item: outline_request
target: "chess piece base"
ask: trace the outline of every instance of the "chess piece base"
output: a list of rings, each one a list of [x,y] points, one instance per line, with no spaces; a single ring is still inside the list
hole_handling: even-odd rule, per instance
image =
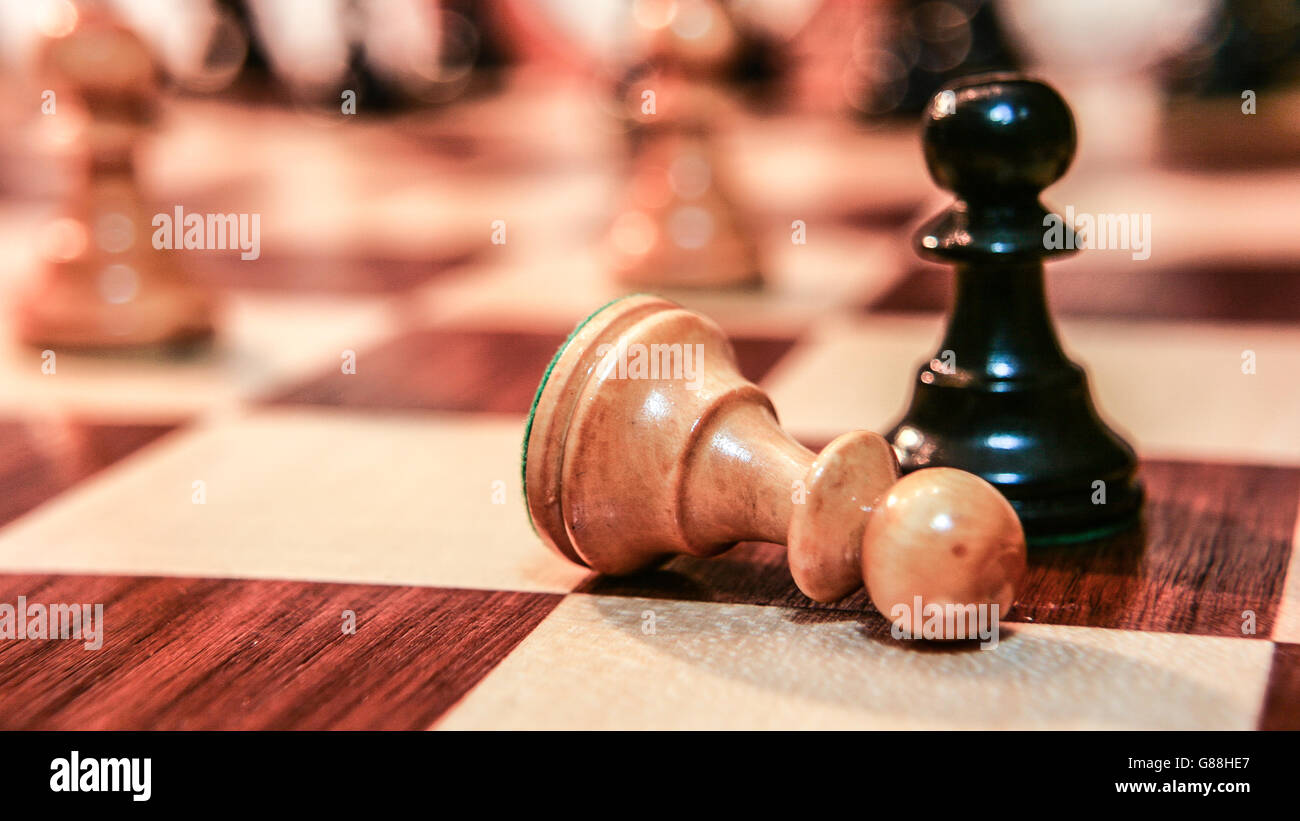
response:
[[[939,355],[920,369],[909,410],[886,437],[895,445],[903,472],[934,466],[952,466],[974,473],[1002,491],[1018,513],[1030,540],[1082,541],[1132,524],[1143,500],[1142,486],[1136,478],[1137,459],[1133,448],[1103,422],[1093,404],[1086,373],[1063,353],[1048,311],[1041,263],[959,265],[953,309]]]
[[[15,306],[15,323],[19,340],[29,346],[54,349],[115,350],[151,347],[188,347],[205,343],[214,337],[213,301],[205,290],[185,283],[168,283],[152,277],[144,280],[137,295],[120,303],[107,300],[97,293],[81,271],[49,270],[36,287],[24,294]]]
[[[1087,541],[1127,528],[1135,522],[1143,500],[1143,486],[1136,476],[1136,459],[1132,449],[1100,421],[1092,407],[1085,376],[1076,367],[1072,386],[1041,386],[1036,389],[977,386],[926,369],[918,381],[908,414],[886,436],[896,446],[904,473],[935,465],[958,466],[983,478],[1006,495],[1019,516],[1031,544]]]

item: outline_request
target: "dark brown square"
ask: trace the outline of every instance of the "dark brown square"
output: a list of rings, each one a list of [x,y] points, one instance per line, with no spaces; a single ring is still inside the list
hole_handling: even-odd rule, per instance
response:
[[[0,640],[0,729],[425,729],[491,671],[563,599],[561,595],[300,582],[137,577],[0,575],[0,602],[16,603],[21,594],[31,603],[103,603],[104,640],[101,650],[86,650],[80,640]],[[356,633],[344,633],[344,610],[356,614]]]
[[[339,367],[274,396],[269,402],[280,405],[303,404],[379,410],[404,409],[513,413],[526,413],[549,362],[567,336],[563,333],[445,329],[423,329],[408,332],[376,348],[358,353],[356,374],[343,374]],[[760,380],[792,346],[795,340],[763,337],[741,337],[732,339],[741,371],[751,380]]]
[[[264,252],[256,260],[242,260],[238,251],[187,251],[187,268],[196,279],[217,289],[283,293],[351,295],[400,293],[464,270],[475,260],[476,250],[465,248],[437,258],[421,259],[334,256],[299,256]]]
[[[1300,731],[1300,644],[1288,643],[1275,644],[1270,674],[1258,729]]]
[[[1257,321],[1300,322],[1300,261],[1274,262],[1240,259],[1236,260],[1213,260],[1175,270],[1122,264],[1091,271],[1085,276],[1066,273],[1055,275],[1049,267],[1045,276],[1050,306],[1058,316],[1119,317],[1142,320]],[[953,274],[951,268],[918,261],[893,288],[864,307],[869,311],[894,312],[943,312],[949,308],[953,295]]]
[[[75,420],[50,418],[42,420],[0,420],[0,527],[31,510],[103,468],[123,458],[175,428],[173,424],[100,424]]]

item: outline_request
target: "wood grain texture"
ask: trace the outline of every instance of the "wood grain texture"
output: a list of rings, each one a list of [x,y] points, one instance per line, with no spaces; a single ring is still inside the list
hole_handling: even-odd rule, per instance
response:
[[[1030,568],[1013,620],[1242,637],[1243,611],[1255,611],[1256,637],[1267,638],[1271,633],[1292,548],[1300,489],[1300,469],[1149,460],[1141,466],[1148,492],[1143,527],[1098,542],[1031,549]]]
[[[463,696],[557,605],[561,595],[268,581],[136,577],[0,575],[0,602],[15,603],[21,594],[31,602],[104,603],[105,640],[102,649],[90,651],[74,640],[0,640],[0,729],[423,729]],[[356,612],[356,634],[344,634],[342,612]]]
[[[1273,659],[1264,703],[1259,722],[1259,729],[1300,731],[1300,644],[1286,643],[1276,643],[1274,647]]]
[[[169,424],[100,424],[64,419],[35,419],[27,421],[0,420],[0,527],[100,470],[177,427]]]
[[[1142,467],[1148,495],[1144,527],[1094,543],[1030,548],[1028,574],[1009,620],[1015,621],[1242,637],[1243,610],[1256,611],[1256,638],[1267,638],[1272,630],[1290,552],[1300,496],[1300,469],[1148,460]],[[675,558],[657,570],[631,577],[588,577],[577,590],[587,593],[859,611],[872,606],[861,591],[830,605],[817,605],[799,592],[790,576],[782,547],[748,542],[715,559]]]
[[[378,410],[432,410],[474,412],[527,413],[545,369],[568,333],[442,329],[419,329],[403,334],[376,349],[358,353],[356,374],[342,374],[338,368],[278,393],[268,401],[274,405],[307,404]],[[794,344],[793,338],[744,337],[733,340],[742,373],[751,380],[760,380]]]
[[[1292,322],[1300,320],[1300,259],[1283,264],[1238,259],[1208,262],[1200,266],[1145,270],[1138,276],[1126,266],[1103,267],[1084,276],[1054,275],[1049,267],[1046,281],[1050,305],[1056,315],[1153,320],[1273,321]],[[953,275],[950,269],[918,261],[894,287],[864,307],[870,311],[895,312],[937,312],[947,310],[953,298]]]

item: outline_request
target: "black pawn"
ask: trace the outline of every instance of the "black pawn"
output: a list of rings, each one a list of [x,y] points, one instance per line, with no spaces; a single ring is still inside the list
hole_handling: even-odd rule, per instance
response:
[[[1000,489],[1016,509],[1031,539],[1039,542],[1085,540],[1126,527],[1136,520],[1143,496],[1133,449],[1098,418],[1084,371],[1063,354],[1045,299],[1042,260],[1077,246],[1074,242],[1047,245],[1049,211],[1039,202],[1040,191],[1063,176],[1077,147],[1073,118],[1063,99],[1048,85],[1014,74],[988,74],[960,79],[934,95],[924,114],[923,149],[932,178],[958,197],[948,209],[923,225],[913,239],[920,256],[956,265],[955,297],[941,349],[920,371],[910,408],[889,434],[905,471],[947,465],[976,473]]]

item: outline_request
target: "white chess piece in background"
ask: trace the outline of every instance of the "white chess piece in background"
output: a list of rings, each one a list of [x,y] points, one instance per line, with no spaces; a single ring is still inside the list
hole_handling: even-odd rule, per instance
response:
[[[1014,46],[1026,59],[1032,72],[1056,86],[1071,104],[1080,136],[1075,168],[1146,164],[1154,155],[1160,118],[1161,92],[1154,66],[1192,45],[1220,8],[1217,0],[998,0],[998,18]]]

